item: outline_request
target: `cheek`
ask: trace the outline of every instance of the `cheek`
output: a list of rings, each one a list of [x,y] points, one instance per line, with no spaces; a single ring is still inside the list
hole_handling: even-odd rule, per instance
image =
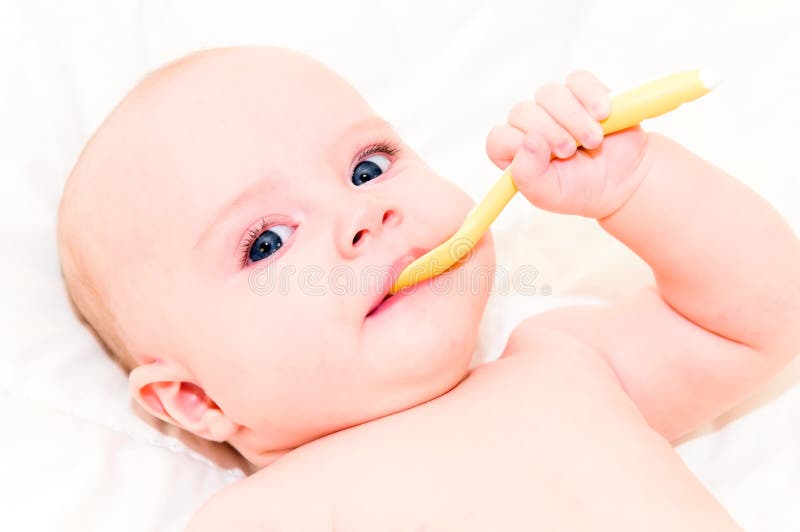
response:
[[[332,327],[328,306],[306,295],[293,293],[284,295],[270,294],[257,295],[242,292],[215,300],[214,312],[201,317],[192,328],[203,332],[190,342],[201,352],[205,362],[198,367],[198,376],[218,404],[241,420],[282,419],[288,412],[316,408],[314,401],[333,378],[338,362],[333,347],[348,345],[340,328]]]
[[[462,189],[434,172],[423,163],[419,162],[410,165],[399,178],[402,182],[399,192],[407,201],[406,205],[414,205],[418,207],[420,214],[428,213],[426,218],[433,218],[440,223],[446,223],[457,228],[464,219],[468,211],[475,205],[475,201]]]
[[[332,378],[341,366],[346,366],[355,341],[353,325],[347,316],[351,306],[325,286],[323,280],[316,284],[317,289],[304,289],[298,286],[299,282],[295,275],[285,294],[272,294],[245,298],[239,305],[248,309],[244,316],[248,327],[236,326],[242,336],[236,343],[238,351],[264,372],[277,377],[274,387],[296,392],[298,386],[320,386]],[[321,379],[322,374],[327,374],[330,379]]]
[[[434,180],[436,184],[433,193],[429,195],[429,202],[438,209],[442,209],[442,214],[453,226],[453,232],[459,227],[464,220],[468,212],[475,204],[474,200],[463,190],[457,186],[437,176]]]

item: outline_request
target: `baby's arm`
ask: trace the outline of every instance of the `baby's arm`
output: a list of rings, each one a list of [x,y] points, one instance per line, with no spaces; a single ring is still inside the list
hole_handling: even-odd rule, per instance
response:
[[[562,309],[539,317],[537,325],[572,332],[602,352],[651,425],[672,441],[743,400],[800,351],[800,243],[787,224],[772,207],[739,181],[663,135],[649,133],[647,175],[623,208],[598,221],[603,228],[643,258],[652,267],[658,286],[648,287],[608,308]]]
[[[581,161],[549,160],[550,146],[537,145],[548,154],[539,162],[516,155],[511,173],[516,177],[540,164],[538,171],[520,179],[519,188],[533,202],[551,210],[594,216],[603,228],[643,258],[652,267],[657,283],[607,307],[578,307],[559,309],[530,318],[524,327],[556,329],[578,337],[602,353],[651,425],[672,441],[737,404],[800,352],[800,242],[776,211],[745,185],[664,135],[642,132],[639,127],[606,137],[586,165],[605,163],[603,187],[597,186],[591,167],[584,174],[589,186],[580,180]],[[591,126],[588,112],[582,118],[555,97],[542,93],[542,105],[563,124],[578,124],[570,133],[574,138]],[[599,99],[598,83],[585,73],[573,74],[570,87],[587,109]],[[642,156],[628,173],[619,167],[639,141],[642,145]],[[562,180],[548,192],[549,180]],[[540,125],[531,119],[529,133]],[[495,148],[495,159],[502,150]]]

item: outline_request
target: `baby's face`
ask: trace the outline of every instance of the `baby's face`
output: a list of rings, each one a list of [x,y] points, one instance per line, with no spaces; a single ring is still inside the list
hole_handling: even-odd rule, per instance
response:
[[[422,403],[447,391],[466,376],[479,323],[490,287],[495,250],[488,233],[465,263],[371,313],[403,266],[447,239],[456,231],[474,202],[463,191],[434,173],[347,83],[327,69],[300,54],[239,52],[199,62],[152,86],[128,112],[125,135],[139,147],[127,156],[138,170],[115,192],[128,207],[114,219],[126,219],[106,269],[119,275],[112,299],[129,338],[148,336],[140,343],[139,362],[165,357],[182,365],[227,417],[284,448]],[[367,147],[376,151],[359,156]]]

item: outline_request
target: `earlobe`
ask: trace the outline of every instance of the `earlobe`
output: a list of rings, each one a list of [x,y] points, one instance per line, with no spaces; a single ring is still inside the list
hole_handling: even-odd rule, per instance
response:
[[[219,408],[208,408],[203,415],[203,422],[209,434],[202,436],[209,440],[220,442],[226,441],[238,430],[239,425],[233,422],[226,416],[222,412]]]
[[[181,366],[169,361],[157,360],[138,366],[132,370],[129,376],[129,384],[131,395],[148,413],[166,422],[184,429],[206,439],[219,442],[228,440],[238,429],[239,425],[231,421],[207,395],[202,388],[192,383],[193,377]]]

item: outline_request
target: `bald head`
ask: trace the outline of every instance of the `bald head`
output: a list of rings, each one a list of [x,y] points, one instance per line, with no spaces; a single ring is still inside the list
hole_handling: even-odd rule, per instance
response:
[[[115,358],[128,370],[137,364],[134,354],[147,346],[135,346],[134,338],[145,338],[154,320],[141,315],[123,315],[133,299],[155,299],[151,287],[170,282],[170,263],[164,260],[166,250],[183,244],[219,198],[213,194],[192,192],[215,187],[215,181],[252,179],[264,174],[264,158],[259,156],[269,145],[271,152],[298,156],[315,143],[310,137],[307,145],[285,134],[287,129],[321,114],[335,114],[345,98],[347,112],[373,113],[357,92],[331,70],[302,53],[278,47],[259,46],[208,50],[189,54],[147,75],[124,97],[89,140],[67,180],[59,208],[58,243],[63,275],[75,308]],[[139,307],[158,314],[158,303],[139,301]]]

